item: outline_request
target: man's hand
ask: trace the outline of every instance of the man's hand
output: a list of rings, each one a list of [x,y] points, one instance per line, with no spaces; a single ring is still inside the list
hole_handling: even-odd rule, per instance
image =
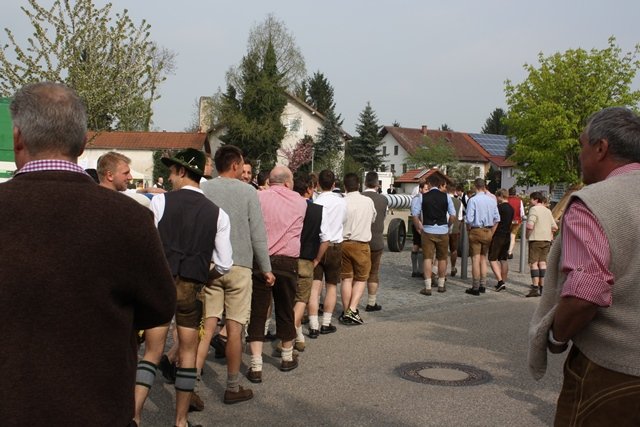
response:
[[[264,272],[263,275],[266,283],[268,287],[272,287],[274,285],[275,281],[275,277],[272,272]]]

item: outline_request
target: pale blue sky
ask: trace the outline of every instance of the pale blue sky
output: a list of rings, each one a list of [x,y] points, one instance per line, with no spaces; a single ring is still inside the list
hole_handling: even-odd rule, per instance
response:
[[[613,35],[624,52],[631,51],[639,41],[640,2],[636,0],[615,1],[541,0],[534,2],[498,0],[423,1],[329,0],[320,2],[247,0],[234,2],[193,0],[113,0],[114,12],[126,8],[137,23],[144,18],[152,25],[152,39],[177,53],[177,69],[160,88],[162,97],[154,106],[154,128],[179,132],[188,125],[194,110],[194,100],[203,95],[211,95],[220,87],[225,88],[224,74],[230,65],[237,64],[246,52],[246,42],[250,28],[271,12],[283,21],[294,35],[305,58],[308,72],[321,71],[334,87],[337,110],[343,117],[345,130],[354,134],[359,114],[369,100],[382,126],[398,120],[402,126],[436,128],[445,123],[457,131],[478,132],[495,107],[505,108],[504,79],[520,82],[526,77],[522,67],[525,62],[536,64],[539,51],[546,55],[572,48],[605,48],[609,36]],[[3,2],[0,17],[0,28],[10,27],[23,41],[29,30],[28,21],[19,8],[26,0]],[[634,88],[640,87],[640,79],[635,79]],[[0,42],[5,43],[7,38],[2,32]],[[103,5],[106,1],[96,0],[96,4]]]

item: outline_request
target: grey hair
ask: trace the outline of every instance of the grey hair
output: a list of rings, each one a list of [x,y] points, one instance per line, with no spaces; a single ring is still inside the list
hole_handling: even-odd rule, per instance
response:
[[[63,84],[48,82],[27,84],[17,91],[10,106],[11,116],[15,127],[19,128],[24,140],[27,151],[32,155],[49,152],[56,152],[71,157],[77,157],[83,152],[87,130],[87,116],[85,106],[75,92]]]
[[[629,162],[640,162],[640,117],[628,108],[620,107],[611,107],[598,111],[589,117],[586,132],[590,146],[594,144],[600,140],[605,139],[608,141],[610,154],[617,160]]]

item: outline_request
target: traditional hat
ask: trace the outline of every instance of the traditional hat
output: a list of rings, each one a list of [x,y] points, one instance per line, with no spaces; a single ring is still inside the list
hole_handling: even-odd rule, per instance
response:
[[[173,157],[165,157],[160,160],[168,167],[172,165],[180,165],[200,176],[200,177],[204,176],[204,170],[206,162],[205,154],[201,151],[191,148],[179,152]]]

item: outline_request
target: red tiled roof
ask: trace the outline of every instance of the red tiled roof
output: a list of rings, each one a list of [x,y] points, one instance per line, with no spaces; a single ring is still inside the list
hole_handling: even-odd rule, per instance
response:
[[[458,132],[434,130],[426,129],[426,135],[434,141],[443,139],[451,144],[455,152],[456,159],[459,161],[476,162],[487,162],[488,153],[480,145],[466,134]],[[382,131],[382,136],[389,132],[409,154],[412,154],[419,145],[423,144],[425,135],[422,129],[408,128],[389,126],[385,126]]]
[[[86,148],[124,149],[143,150],[180,150],[188,148],[193,148],[202,150],[207,140],[205,133],[183,132],[96,132],[90,131],[88,134],[88,143]]]
[[[512,161],[507,158],[499,156],[489,156],[489,161],[494,164],[498,167],[500,168],[511,167],[515,167],[516,163]]]
[[[427,178],[435,173],[440,174],[445,180],[450,181],[450,178],[437,169],[434,168],[430,169],[420,168],[422,169],[415,169],[409,170],[394,180],[394,183],[418,183],[421,178]]]

